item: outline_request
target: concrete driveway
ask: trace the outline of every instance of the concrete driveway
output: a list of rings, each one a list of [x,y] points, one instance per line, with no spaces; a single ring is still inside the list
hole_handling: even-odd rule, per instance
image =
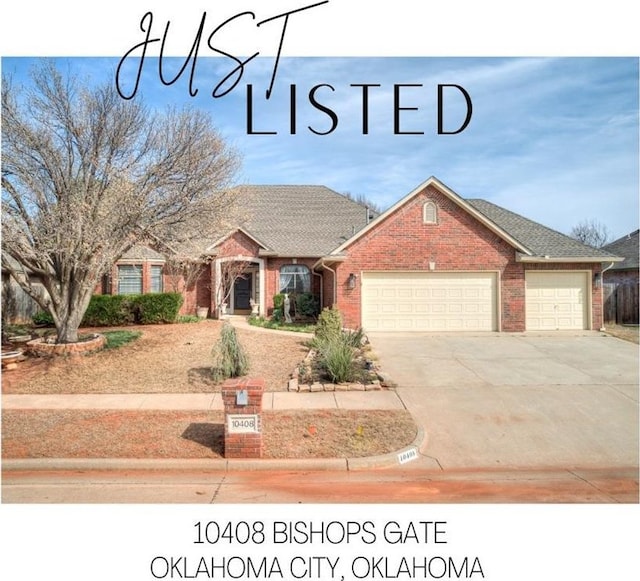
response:
[[[420,465],[445,469],[470,468],[609,468],[638,466],[638,407],[639,353],[637,345],[594,332],[577,335],[491,334],[471,336],[419,334],[373,334],[369,336],[382,368],[398,386],[398,393],[407,408],[425,429],[427,436]]]

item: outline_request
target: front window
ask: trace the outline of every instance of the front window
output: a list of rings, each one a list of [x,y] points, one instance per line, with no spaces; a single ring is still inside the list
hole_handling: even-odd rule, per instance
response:
[[[151,265],[151,287],[150,292],[156,292],[160,293],[163,292],[163,286],[162,265]]]
[[[281,267],[280,272],[280,293],[301,293],[310,292],[311,288],[311,274],[309,268],[303,265],[295,265],[286,265]]]
[[[118,294],[138,294],[142,293],[142,265],[118,265]]]

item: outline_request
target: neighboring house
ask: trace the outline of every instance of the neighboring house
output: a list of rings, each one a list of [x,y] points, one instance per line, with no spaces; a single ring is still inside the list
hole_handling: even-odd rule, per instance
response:
[[[343,312],[345,326],[370,331],[506,331],[573,329],[599,329],[603,326],[601,264],[622,260],[616,253],[595,249],[489,202],[462,198],[433,176],[379,216],[342,195],[322,186],[250,186],[243,189],[243,205],[250,218],[206,246],[206,267],[196,285],[186,292],[185,312],[194,312],[195,305],[208,307],[212,315],[217,315],[223,292],[219,285],[225,264],[244,262],[249,268],[229,292],[228,313],[248,313],[251,301],[257,304],[261,315],[271,314],[275,293],[312,292],[318,296],[323,307],[335,305]]]
[[[639,237],[640,230],[637,230],[603,247],[602,250],[611,254],[619,256],[624,258],[624,260],[604,268],[603,275],[605,283],[628,284],[626,283],[637,284],[640,282]]]
[[[22,324],[31,323],[34,315],[43,309],[20,287],[18,283],[3,266],[2,271],[2,299],[1,303],[2,309],[2,324]],[[13,267],[17,269],[20,274],[29,274],[33,282],[36,289],[43,294],[46,292],[40,280],[34,277],[32,273],[21,268],[19,263],[10,257],[6,259],[11,261]]]
[[[640,274],[639,263],[639,229],[603,247],[606,252],[623,257],[624,261],[604,265],[603,275],[604,285],[604,323],[633,324],[638,324],[640,320],[639,295]]]

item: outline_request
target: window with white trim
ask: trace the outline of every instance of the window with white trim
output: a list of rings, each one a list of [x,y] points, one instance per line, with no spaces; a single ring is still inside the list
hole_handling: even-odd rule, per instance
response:
[[[423,206],[423,223],[428,224],[437,224],[437,208],[436,204],[432,201],[427,201]]]
[[[311,274],[309,268],[304,265],[296,264],[291,264],[289,265],[285,265],[280,268],[280,293],[297,293],[310,292],[311,288]]]
[[[151,285],[150,292],[155,292],[159,293],[163,292],[163,284],[162,265],[150,265],[150,279]]]
[[[142,265],[118,265],[118,294],[142,294]]]

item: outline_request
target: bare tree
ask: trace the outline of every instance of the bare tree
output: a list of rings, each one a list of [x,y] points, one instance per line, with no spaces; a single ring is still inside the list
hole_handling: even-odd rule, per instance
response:
[[[22,288],[53,316],[59,343],[78,341],[78,329],[96,284],[118,258],[137,242],[153,239],[176,245],[217,232],[233,207],[234,197],[229,188],[239,166],[238,154],[229,149],[204,112],[171,109],[162,114],[149,111],[138,101],[122,101],[110,84],[86,89],[75,77],[65,77],[49,61],[32,71],[32,87],[18,91],[9,79],[3,78],[2,105],[2,263]],[[39,292],[32,282],[38,277],[47,292]]]
[[[605,246],[611,239],[610,233],[605,225],[595,220],[583,220],[572,228],[570,235],[573,238],[585,244],[598,248]]]
[[[358,194],[353,194],[350,192],[344,192],[343,195],[347,198],[363,206],[368,208],[376,216],[382,213],[382,209],[380,205],[368,198],[362,193]]]
[[[173,292],[180,292],[183,290],[191,289],[208,266],[209,262],[205,260],[184,256],[172,255],[168,257],[164,266],[164,273],[168,276],[170,285]]]

